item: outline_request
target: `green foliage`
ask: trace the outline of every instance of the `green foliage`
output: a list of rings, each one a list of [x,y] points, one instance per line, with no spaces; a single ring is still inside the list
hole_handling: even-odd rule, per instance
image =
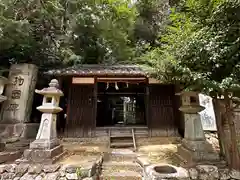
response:
[[[76,170],[77,177],[80,178],[78,179],[82,178],[82,174],[83,175],[82,171],[80,167],[79,166]]]
[[[204,0],[196,1],[190,0],[180,1],[178,6],[172,10],[170,17],[171,23],[168,27],[166,34],[161,37],[161,41],[165,44],[159,49],[155,49],[147,54],[154,53],[154,57],[149,60],[154,62],[154,66],[158,75],[161,74],[167,73],[171,75],[171,79],[162,77],[166,81],[180,81],[183,85],[187,86],[191,85],[191,88],[206,91],[216,91],[221,94],[222,94],[224,90],[233,91],[239,88],[239,78],[240,56],[239,52],[240,42],[240,1],[234,0]]]
[[[101,63],[105,62],[112,63],[130,60],[134,55],[134,49],[129,44],[129,34],[133,30],[135,18],[137,13],[134,6],[129,6],[130,2],[126,0],[125,1],[117,0],[76,0],[72,1],[64,0],[56,0],[52,1],[46,0],[27,0],[23,1],[9,0],[0,0],[0,61],[1,65],[6,65],[12,62],[30,62],[41,66],[48,67],[65,64],[69,65],[79,63]]]
[[[151,46],[156,46],[160,43],[158,41],[158,37],[164,30],[166,20],[168,16],[169,10],[169,5],[168,1],[164,0],[140,0],[136,2],[136,7],[139,13],[137,17],[135,26],[134,31],[134,39],[135,41],[139,41],[143,43],[150,43]]]

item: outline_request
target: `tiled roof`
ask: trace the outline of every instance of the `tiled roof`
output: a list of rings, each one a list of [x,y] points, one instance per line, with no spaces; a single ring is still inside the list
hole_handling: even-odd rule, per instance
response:
[[[81,65],[76,66],[60,69],[56,69],[47,71],[46,74],[50,75],[65,76],[79,75],[80,76],[91,75],[110,76],[122,75],[123,76],[146,76],[147,74],[148,73],[141,68],[141,67],[134,65],[112,65],[114,66],[106,65],[98,65],[94,64],[94,65],[87,64],[83,64]]]

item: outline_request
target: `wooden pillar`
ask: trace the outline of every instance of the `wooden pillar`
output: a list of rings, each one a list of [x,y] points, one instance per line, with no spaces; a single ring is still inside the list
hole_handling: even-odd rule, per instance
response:
[[[184,128],[185,130],[184,116],[182,112],[178,110],[181,105],[181,101],[180,96],[177,96],[175,95],[174,100],[174,116],[175,114],[174,119],[175,125],[176,125],[178,129],[178,133],[183,137],[184,137]],[[181,89],[179,85],[174,85],[175,94],[180,93]]]
[[[95,131],[96,125],[97,121],[96,123],[97,115],[97,105],[98,93],[97,78],[95,77],[94,89],[93,96],[93,101],[94,105],[93,105],[94,107],[93,112],[94,116],[93,114],[92,131],[91,136],[94,137],[95,137]]]
[[[151,121],[150,123],[150,115],[149,110],[150,112],[149,101],[150,103],[149,98],[149,84],[147,80],[146,90],[145,88],[146,92],[145,93],[145,112],[146,116],[145,114],[147,126],[148,128],[149,136],[151,136],[151,132],[150,125]]]

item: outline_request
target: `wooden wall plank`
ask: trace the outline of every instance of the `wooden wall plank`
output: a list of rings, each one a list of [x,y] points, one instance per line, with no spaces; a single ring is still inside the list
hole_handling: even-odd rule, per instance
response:
[[[176,110],[175,99],[175,93],[174,86],[170,85],[150,85],[149,88],[149,120],[148,125],[150,129],[150,131],[154,129],[159,129],[163,131],[166,131],[166,135],[168,132],[172,131],[177,128],[176,124],[175,115]]]
[[[91,136],[92,128],[96,127],[95,126],[95,114],[94,116],[95,110],[95,99],[93,93],[94,95],[94,85],[72,85],[70,89],[69,103],[68,106],[68,116],[66,124],[66,136],[69,137],[75,137],[73,138],[82,137],[87,137]]]

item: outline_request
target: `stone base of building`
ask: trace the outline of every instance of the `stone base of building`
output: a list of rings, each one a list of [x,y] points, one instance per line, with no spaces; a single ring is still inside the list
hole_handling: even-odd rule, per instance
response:
[[[190,148],[183,146],[185,145],[179,145],[177,151],[178,156],[188,164],[193,164],[206,161],[215,162],[220,160],[218,153],[213,151],[209,151],[201,149],[196,149],[194,150]]]
[[[19,160],[17,160],[17,162],[34,163],[48,164],[52,164],[54,163],[60,158],[64,155],[63,147],[62,144],[51,149],[28,149],[24,151],[23,158]]]
[[[1,137],[7,141],[8,141],[7,139],[15,138],[26,138],[28,139],[35,138],[37,134],[39,126],[39,123],[25,123],[7,124],[2,124],[1,122],[0,129],[0,133]]]
[[[21,157],[22,153],[23,152],[17,151],[11,152],[3,151],[1,152],[0,153],[0,163],[3,163],[15,161],[17,159]]]

